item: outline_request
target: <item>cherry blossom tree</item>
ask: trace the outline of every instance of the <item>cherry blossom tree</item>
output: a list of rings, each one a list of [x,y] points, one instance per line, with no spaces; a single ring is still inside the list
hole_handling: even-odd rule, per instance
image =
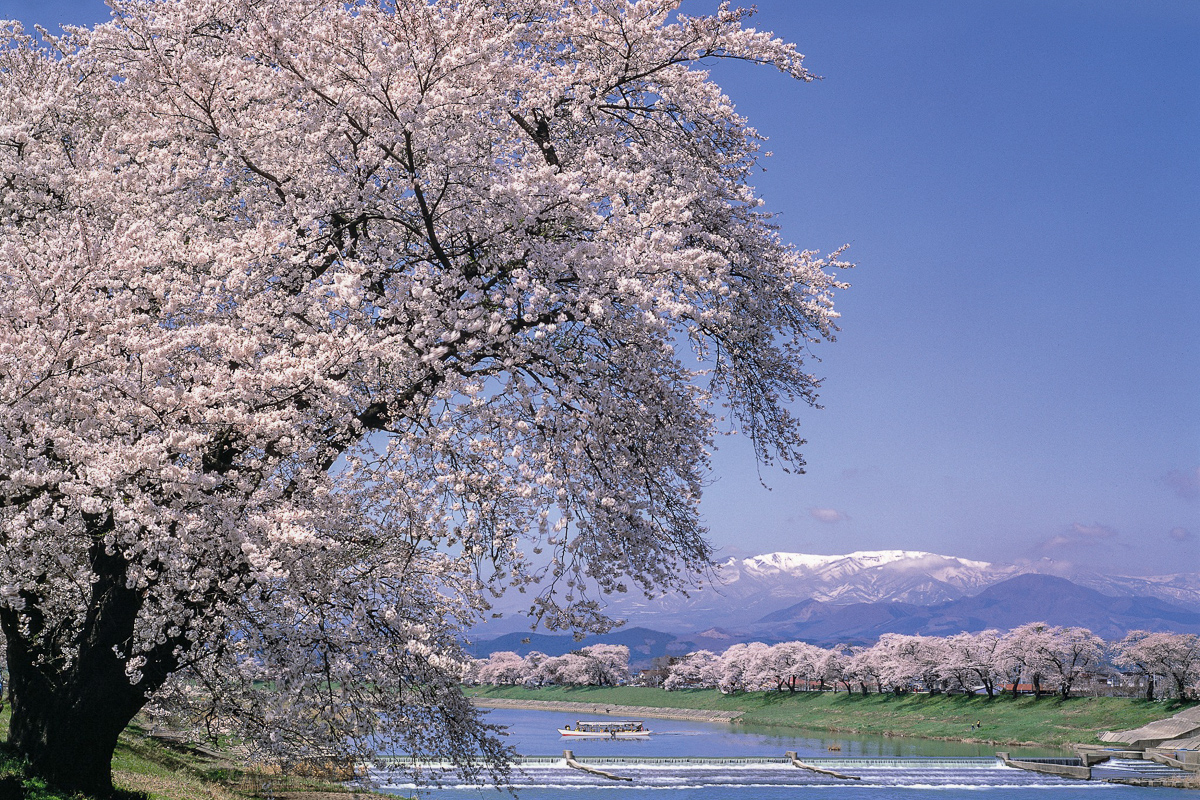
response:
[[[664,688],[717,687],[726,692],[792,689],[799,683],[843,685],[849,693],[856,682],[862,694],[888,689],[900,693],[917,688],[932,692],[955,687],[971,692],[979,685],[994,699],[997,687],[1011,682],[1014,698],[1023,679],[1030,683],[1037,697],[1051,688],[1067,699],[1080,676],[1101,666],[1106,643],[1088,629],[1033,622],[1003,633],[993,629],[944,637],[884,633],[871,647],[839,645],[829,650],[803,642],[785,642],[769,646],[759,642],[735,644],[718,656],[708,651],[691,652],[670,665]],[[1175,694],[1186,698],[1200,678],[1200,635],[1133,631],[1111,647],[1113,664],[1135,670],[1147,680],[1147,699],[1152,699],[1156,680],[1170,683]]]
[[[976,683],[984,688],[989,698],[994,698],[996,684],[1005,678],[999,659],[1001,636],[999,630],[990,629],[975,633],[962,632],[946,638],[947,659],[943,666],[943,675],[953,680],[964,689],[972,690]]]
[[[869,687],[873,684],[878,694],[883,692],[883,669],[881,653],[876,647],[858,647],[850,657],[850,662],[847,668],[847,674],[853,676],[853,680],[859,682],[861,691],[864,696],[869,694]]]
[[[1099,662],[1104,650],[1104,641],[1089,630],[1081,627],[1065,627],[1055,626],[1049,630],[1049,636],[1045,639],[1040,655],[1057,684],[1060,695],[1065,699],[1069,697],[1073,685],[1087,670],[1096,666]]]
[[[499,651],[491,654],[488,659],[477,662],[471,674],[478,682],[496,685],[530,684],[539,686],[547,684],[613,686],[629,680],[629,648],[623,645],[596,644],[559,656],[551,657],[536,650],[523,658],[513,652]]]
[[[524,682],[527,674],[526,667],[526,660],[513,651],[500,651],[491,654],[486,660],[479,661],[472,673],[473,677],[481,683],[496,685],[518,685]]]
[[[670,665],[662,687],[668,691],[686,688],[715,688],[719,682],[719,657],[707,650],[699,650],[687,654]]]
[[[1155,699],[1155,681],[1157,665],[1154,656],[1156,648],[1147,644],[1146,640],[1155,634],[1145,630],[1134,630],[1128,632],[1121,641],[1113,643],[1110,647],[1112,653],[1111,660],[1117,668],[1133,671],[1145,684],[1145,699],[1151,701]]]
[[[457,689],[467,663],[454,634],[484,611],[486,591],[537,583],[529,613],[551,628],[597,629],[606,623],[594,593],[688,584],[711,555],[695,510],[716,430],[739,430],[762,460],[803,466],[793,402],[814,402],[818,380],[804,369],[810,346],[834,333],[832,264],[781,242],[748,183],[760,141],[696,62],[721,57],[769,65],[807,81],[794,47],[742,25],[747,13],[723,6],[711,17],[676,17],[676,0],[111,0],[115,21],[43,44],[8,23],[0,56],[0,281],[0,621],[11,678],[10,744],[45,777],[66,788],[106,792],[115,737],[141,707],[188,682],[210,716],[272,755],[402,748],[412,753],[503,762],[506,753]]]
[[[1040,697],[1045,688],[1045,680],[1051,673],[1053,667],[1047,663],[1046,656],[1053,648],[1052,639],[1054,635],[1053,627],[1044,622],[1031,622],[1010,630],[1003,638],[1001,645],[1001,658],[1005,673],[1012,681],[1012,694],[1016,696],[1020,679],[1026,676],[1032,686],[1036,699]]]
[[[541,665],[548,659],[547,655],[539,651],[533,651],[524,657],[522,665],[523,675],[522,682],[528,685],[539,686],[543,684],[543,674],[541,670]]]
[[[596,644],[581,649],[580,653],[586,660],[586,670],[587,680],[583,685],[612,686],[627,682],[630,676],[629,664],[630,654],[629,647],[622,645]]]
[[[589,685],[592,681],[593,670],[589,659],[580,653],[574,652],[555,657],[547,660],[547,670],[553,678],[552,683],[560,685],[575,686],[582,686]]]
[[[764,674],[760,682],[764,683],[773,682],[775,688],[781,691],[786,688],[791,692],[795,692],[797,682],[802,681],[807,691],[809,678],[820,672],[820,665],[824,651],[812,645],[802,642],[784,642],[772,646],[765,654],[760,666]]]
[[[827,650],[821,650],[821,656],[818,668],[822,688],[826,682],[831,683],[836,694],[838,683],[842,683],[848,693],[851,689],[850,683],[852,679],[847,673],[850,661],[850,656],[847,652],[848,648],[843,645]]]
[[[529,668],[525,675],[524,683],[531,685],[539,686],[546,685],[556,685],[568,682],[563,675],[571,661],[565,656],[546,656],[542,658],[532,660],[526,664]]]
[[[940,686],[941,670],[947,658],[944,642],[940,638],[915,635],[892,634],[883,634],[873,648],[877,652],[876,661],[882,683],[896,692],[906,691],[916,686],[922,686],[927,691],[936,691]]]
[[[761,642],[751,642],[732,645],[722,653],[719,659],[718,676],[718,688],[725,694],[756,690],[765,685],[772,685],[773,674],[769,667],[769,646]]]
[[[1160,676],[1170,685],[1177,697],[1186,699],[1193,684],[1200,679],[1200,636],[1193,634],[1181,634],[1165,632],[1132,631],[1114,647],[1116,654],[1113,661],[1119,666],[1137,668],[1146,674],[1148,683],[1147,699],[1153,699],[1153,676]]]

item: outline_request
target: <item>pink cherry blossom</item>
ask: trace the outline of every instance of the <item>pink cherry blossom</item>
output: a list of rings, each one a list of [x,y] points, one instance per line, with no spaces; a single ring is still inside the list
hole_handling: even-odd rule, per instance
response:
[[[748,13],[724,6],[711,17],[676,16],[676,0],[358,0],[112,0],[115,21],[41,44],[10,22],[0,54],[0,250],[0,613],[13,699],[12,743],[40,772],[68,787],[105,792],[115,736],[148,701],[185,708],[278,758],[390,748],[503,764],[505,751],[457,690],[467,667],[456,633],[486,610],[488,593],[539,585],[528,611],[550,628],[603,629],[603,605],[581,589],[654,591],[689,584],[710,556],[696,508],[717,429],[743,431],[761,459],[802,467],[795,401],[814,403],[819,380],[805,369],[810,343],[834,336],[833,267],[845,266],[781,242],[748,182],[761,141],[697,62],[722,57],[768,65],[808,81],[795,47],[741,25]]]

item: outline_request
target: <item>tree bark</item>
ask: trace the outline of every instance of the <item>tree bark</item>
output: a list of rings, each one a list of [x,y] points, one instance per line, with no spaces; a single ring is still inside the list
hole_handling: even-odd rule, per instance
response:
[[[111,760],[120,733],[146,701],[141,687],[131,685],[120,663],[114,669],[98,669],[84,673],[75,669],[70,676],[48,674],[21,652],[20,642],[10,640],[8,646],[10,679],[11,717],[8,742],[30,765],[35,773],[57,787],[102,796],[112,793]]]
[[[133,684],[126,673],[127,652],[142,603],[140,592],[127,586],[127,564],[120,553],[107,553],[99,541],[92,548],[91,559],[95,577],[86,614],[74,627],[47,624],[35,595],[25,596],[26,608],[19,612],[9,608],[0,610],[0,625],[6,638],[11,712],[8,744],[31,765],[33,772],[59,788],[102,796],[112,793],[111,760],[120,733],[179,663],[187,641],[168,641],[147,653],[141,682]]]

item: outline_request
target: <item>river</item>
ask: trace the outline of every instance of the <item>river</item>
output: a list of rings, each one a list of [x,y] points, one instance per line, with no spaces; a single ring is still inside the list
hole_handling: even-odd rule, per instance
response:
[[[1197,798],[1194,791],[1140,788],[1069,780],[1004,767],[994,757],[996,746],[964,743],[809,732],[789,728],[657,719],[644,720],[653,733],[647,740],[563,740],[555,729],[576,719],[561,712],[493,709],[488,720],[504,726],[518,753],[529,757],[514,773],[511,781],[521,800],[626,800],[646,791],[663,800],[896,800],[977,798],[982,790],[989,800],[1012,800],[1039,797],[1055,800],[1081,800],[1099,793],[1117,800]],[[382,791],[432,800],[476,800],[502,797],[495,787],[461,785],[454,776],[444,775],[445,786],[417,788],[409,779],[383,771],[374,776]],[[568,768],[561,758],[567,748],[588,765],[633,779],[629,782],[616,782]],[[840,780],[794,767],[782,758],[785,751],[796,751],[802,761],[860,778],[855,781]],[[1023,755],[1065,755],[1061,751],[1012,748]]]

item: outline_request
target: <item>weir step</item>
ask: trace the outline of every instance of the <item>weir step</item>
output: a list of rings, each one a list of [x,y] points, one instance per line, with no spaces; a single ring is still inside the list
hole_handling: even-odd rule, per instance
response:
[[[977,769],[999,765],[997,759],[990,757],[937,758],[933,757],[892,758],[870,757],[804,757],[805,763],[828,769],[851,768],[914,769],[945,769],[962,768]],[[701,756],[648,757],[644,756],[589,756],[575,755],[574,760],[584,764],[602,766],[666,766],[671,765],[707,767],[725,765],[735,766],[790,765],[792,760],[786,756],[711,757]],[[450,761],[405,756],[383,756],[373,761],[375,767],[450,767]],[[514,761],[514,766],[544,766],[564,763],[563,755],[519,756]]]

